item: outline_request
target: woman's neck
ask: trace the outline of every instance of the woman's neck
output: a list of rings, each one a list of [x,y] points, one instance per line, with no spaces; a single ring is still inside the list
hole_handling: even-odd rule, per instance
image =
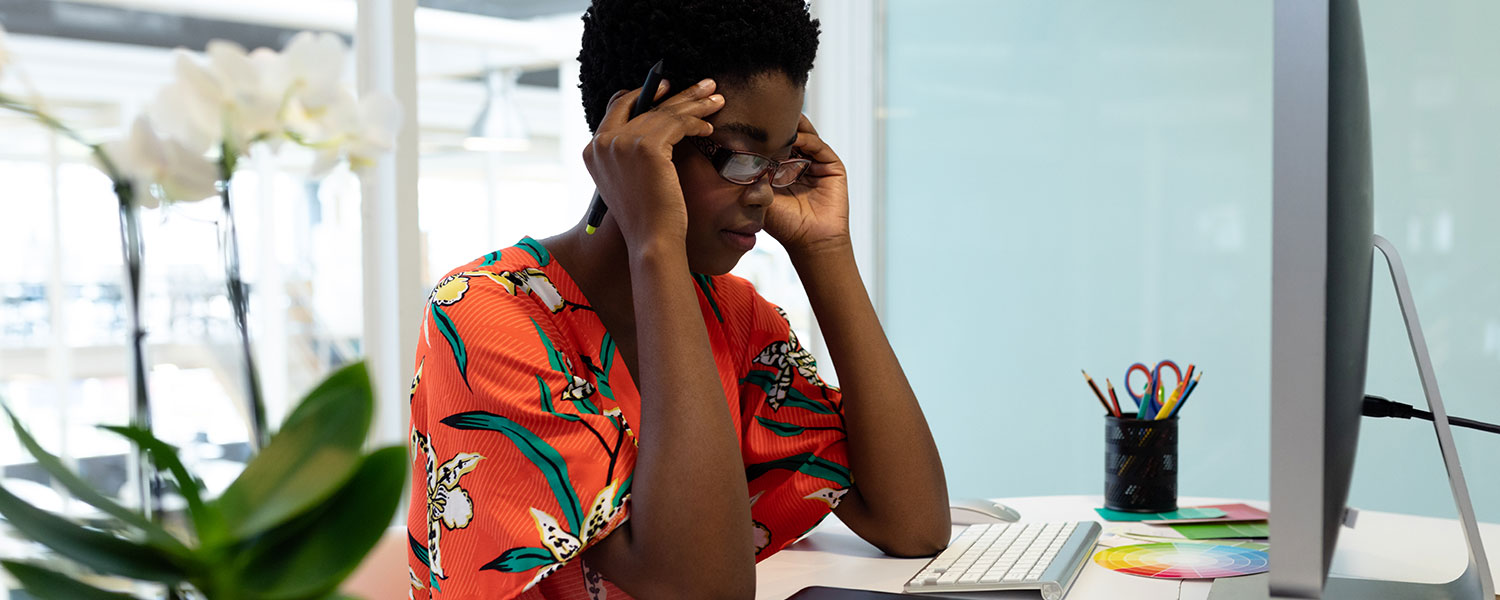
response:
[[[612,218],[606,217],[593,235],[587,234],[583,220],[563,233],[544,239],[542,243],[567,272],[606,327],[617,337],[634,334],[634,317],[629,256],[622,234]]]

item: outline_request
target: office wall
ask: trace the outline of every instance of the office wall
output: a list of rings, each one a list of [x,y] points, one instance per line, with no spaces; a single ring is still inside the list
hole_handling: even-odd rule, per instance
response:
[[[937,435],[955,497],[1101,492],[1103,414],[1077,370],[1112,379],[1124,399],[1122,376],[1131,362],[1171,358],[1204,371],[1202,386],[1183,411],[1181,493],[1267,498],[1271,223],[1271,3],[1187,0],[1113,2],[1102,0],[887,0],[884,310],[888,329]],[[1500,6],[1484,0],[1447,0],[1419,3],[1382,0],[1364,4],[1373,113],[1378,229],[1403,249],[1451,413],[1500,422],[1500,240],[1489,233],[1500,221],[1500,41],[1485,32],[1500,28]],[[1365,508],[1439,515],[1453,514],[1431,430],[1415,422],[1366,422],[1351,503]],[[1377,263],[1369,387],[1392,398],[1421,404],[1419,385],[1382,261]],[[1458,433],[1480,517],[1500,522],[1500,480],[1484,475],[1500,468],[1500,437]]]

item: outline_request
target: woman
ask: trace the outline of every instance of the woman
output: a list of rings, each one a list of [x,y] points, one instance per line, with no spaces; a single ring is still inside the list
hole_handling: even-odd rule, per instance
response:
[[[802,0],[597,0],[584,16],[581,86],[593,138],[584,161],[610,210],[595,234],[586,234],[584,221],[560,235],[491,253],[450,273],[433,291],[417,354],[411,409],[413,493],[409,518],[413,598],[753,597],[755,563],[796,540],[831,511],[867,541],[895,556],[928,556],[946,546],[950,529],[943,469],[923,415],[875,315],[852,259],[845,167],[800,111],[819,33]],[[727,274],[763,229],[785,246],[807,290],[845,389],[825,385],[783,316],[744,280]],[[656,90],[631,89],[660,58],[668,81]],[[638,94],[654,92],[657,107],[632,120],[627,115]]]

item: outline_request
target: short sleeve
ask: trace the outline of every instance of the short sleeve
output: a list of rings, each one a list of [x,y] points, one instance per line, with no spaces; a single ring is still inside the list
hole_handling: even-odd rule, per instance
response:
[[[745,353],[739,391],[742,410],[743,450],[756,533],[757,558],[764,558],[795,541],[824,518],[854,485],[848,464],[842,398],[839,389],[825,383],[819,375],[814,357],[803,348],[781,309],[767,301],[744,282],[747,291],[742,300],[749,322],[743,333]]]
[[[632,435],[612,401],[596,393],[591,374],[574,366],[564,333],[556,329],[545,300],[557,295],[543,279],[524,281],[485,271],[460,272],[442,281],[429,300],[419,340],[411,400],[412,507],[409,517],[413,598],[514,598],[578,557],[584,549],[624,522],[636,450]]]

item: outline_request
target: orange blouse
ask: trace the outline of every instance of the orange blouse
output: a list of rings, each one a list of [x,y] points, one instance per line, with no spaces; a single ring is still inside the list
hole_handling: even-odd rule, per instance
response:
[[[420,335],[411,394],[410,454],[414,464],[408,518],[412,599],[524,598],[557,600],[629,598],[580,559],[581,552],[627,520],[638,443],[630,424],[639,422],[642,400],[613,340],[570,277],[541,244],[528,237],[512,247],[488,254],[448,274],[431,293]],[[757,561],[775,553],[821,522],[851,486],[840,392],[820,380],[813,357],[801,348],[782,311],[759,296],[749,282],[731,275],[710,277],[696,274],[700,306],[740,446],[749,490]],[[686,545],[713,541],[683,540]]]

